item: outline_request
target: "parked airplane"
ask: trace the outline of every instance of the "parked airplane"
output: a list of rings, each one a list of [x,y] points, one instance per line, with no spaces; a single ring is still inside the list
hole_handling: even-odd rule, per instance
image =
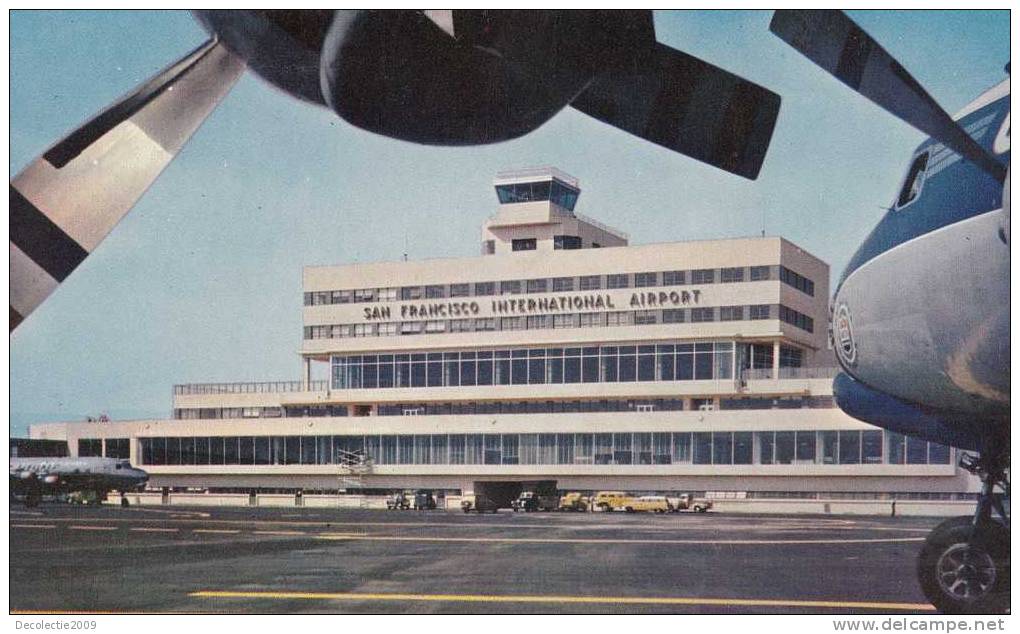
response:
[[[855,253],[839,281],[832,304],[832,340],[843,371],[833,383],[837,404],[852,417],[901,433],[981,453],[979,458],[966,455],[960,464],[980,477],[983,484],[975,515],[943,521],[929,536],[919,556],[918,573],[925,595],[942,612],[963,613],[1007,610],[1009,605],[1009,513],[1010,401],[1009,240],[1010,89],[1008,76],[951,118],[883,48],[840,11],[777,11],[769,30],[853,89],[930,136],[912,153],[905,179],[889,210]]]
[[[444,145],[484,144],[515,138],[536,129],[567,105],[613,126],[687,156],[750,179],[757,177],[773,131],[780,103],[778,94],[656,41],[651,11],[535,11],[201,10],[194,15],[213,38],[54,145],[14,178],[10,187],[10,325],[11,331],[91,253],[141,196],[230,89],[246,66],[267,82],[302,101],[331,109],[351,124],[376,133],[418,143]]]
[[[94,492],[101,501],[112,490],[125,492],[139,489],[144,486],[149,477],[145,471],[132,467],[127,459],[92,457],[61,458],[48,457],[44,458],[10,458],[10,487],[11,495],[24,496],[25,506],[37,506],[43,495],[85,491]]]

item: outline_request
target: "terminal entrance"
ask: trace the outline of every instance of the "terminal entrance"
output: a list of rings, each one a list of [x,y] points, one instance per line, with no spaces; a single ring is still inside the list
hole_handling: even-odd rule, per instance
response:
[[[499,508],[509,508],[513,500],[517,499],[523,491],[532,491],[544,494],[555,494],[557,490],[557,482],[553,480],[532,480],[530,481],[474,481],[474,494],[489,497]]]

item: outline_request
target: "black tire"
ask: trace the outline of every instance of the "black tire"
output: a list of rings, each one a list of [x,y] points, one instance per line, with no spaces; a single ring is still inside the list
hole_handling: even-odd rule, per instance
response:
[[[1010,563],[1010,530],[996,521],[981,528],[980,542],[969,547],[968,543],[974,530],[972,517],[964,516],[949,519],[938,525],[928,536],[918,558],[918,576],[922,590],[927,598],[943,614],[1001,614],[1009,611]],[[953,568],[966,564],[972,578],[960,580]]]

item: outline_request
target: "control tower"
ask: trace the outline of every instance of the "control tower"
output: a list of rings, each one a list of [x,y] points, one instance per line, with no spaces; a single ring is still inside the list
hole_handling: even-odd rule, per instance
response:
[[[577,179],[553,167],[498,172],[493,184],[499,200],[499,210],[482,225],[482,255],[505,254],[520,251],[551,251],[555,250],[628,246],[628,234],[573,211],[581,191]]]

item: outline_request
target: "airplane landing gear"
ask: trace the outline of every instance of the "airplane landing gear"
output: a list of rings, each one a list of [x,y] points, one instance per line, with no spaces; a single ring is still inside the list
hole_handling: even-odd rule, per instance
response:
[[[1003,613],[1009,610],[1010,562],[1010,537],[1009,518],[1003,503],[1003,496],[1009,496],[1008,467],[1008,455],[1000,455],[993,458],[974,458],[966,454],[961,460],[961,466],[982,478],[982,490],[974,516],[955,517],[945,521],[935,528],[926,540],[918,561],[918,576],[924,594],[940,612],[948,614],[970,614]],[[994,493],[995,486],[1001,487],[1003,493]]]

